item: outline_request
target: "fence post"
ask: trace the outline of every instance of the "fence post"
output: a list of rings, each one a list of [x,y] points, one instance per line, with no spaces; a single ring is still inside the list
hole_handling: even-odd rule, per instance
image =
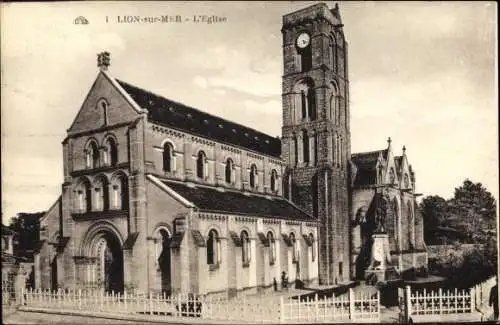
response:
[[[319,312],[318,299],[318,295],[316,292],[314,300],[315,304],[315,321],[317,321],[319,317]]]
[[[354,319],[354,312],[355,308],[354,297],[354,292],[352,288],[349,288],[349,317],[351,320]],[[333,299],[333,296],[332,297]]]
[[[279,312],[280,310],[280,324],[286,323],[285,322],[285,317],[284,304],[284,300],[283,296],[280,296],[280,307]]]
[[[411,305],[411,288],[408,284],[405,288],[405,297],[404,301],[405,307],[405,322],[408,323],[410,319],[412,311],[411,310],[412,306]]]
[[[471,311],[472,313],[475,309],[475,289],[473,286],[470,290],[470,301]]]
[[[21,306],[24,306],[24,300],[25,288],[22,287],[21,289],[20,298],[20,302]]]

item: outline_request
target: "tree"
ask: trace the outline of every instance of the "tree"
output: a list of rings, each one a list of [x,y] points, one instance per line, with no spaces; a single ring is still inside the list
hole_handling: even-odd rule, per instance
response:
[[[496,215],[496,203],[490,192],[483,187],[481,183],[474,183],[466,179],[462,186],[456,188],[454,198],[450,200],[450,204],[451,212],[457,217],[456,228],[466,235],[466,241],[469,243],[477,243],[484,244],[488,237],[486,233],[491,230],[495,229]]]
[[[495,274],[497,269],[496,220],[496,202],[490,192],[480,183],[474,183],[466,179],[461,186],[455,188],[454,198],[446,200],[438,196],[429,196],[424,198],[420,206],[424,219],[424,235],[427,244],[446,244],[454,241],[459,243],[477,244],[471,249],[466,250],[460,245],[456,246],[457,252],[461,250],[462,254],[452,254],[442,257],[435,261],[432,268],[437,274],[447,277],[450,283],[455,286],[469,286]]]
[[[13,252],[15,256],[24,257],[29,259],[33,258],[33,251],[40,238],[40,223],[39,219],[44,215],[44,212],[39,212],[35,213],[19,213],[14,217],[11,220],[10,228],[18,234],[15,235],[14,252]]]

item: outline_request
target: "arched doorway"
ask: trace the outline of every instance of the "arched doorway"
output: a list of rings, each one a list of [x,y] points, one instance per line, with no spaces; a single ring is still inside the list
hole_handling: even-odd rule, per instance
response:
[[[124,287],[123,258],[123,253],[120,242],[114,234],[106,230],[104,230],[97,233],[94,237],[90,255],[96,258],[95,272],[93,273],[91,281],[95,279],[100,289],[103,289],[107,292],[123,292]]]
[[[165,228],[159,228],[157,238],[158,238],[157,247],[157,254],[158,272],[160,272],[161,282],[161,289],[163,293],[170,294],[171,292],[171,263],[170,246],[171,237],[169,231]]]
[[[57,268],[57,256],[58,255],[54,256],[50,264],[51,276],[51,290],[56,290],[58,289],[58,285],[57,281],[58,277]]]

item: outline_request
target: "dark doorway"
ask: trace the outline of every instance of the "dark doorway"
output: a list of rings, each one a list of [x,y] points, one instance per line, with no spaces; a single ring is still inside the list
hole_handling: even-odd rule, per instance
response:
[[[119,243],[117,239],[113,236],[109,234],[110,235],[105,236],[106,246],[104,252],[104,289],[108,292],[123,292],[124,285],[123,268],[123,253]]]
[[[171,260],[169,244],[171,239],[169,233],[164,229],[160,229],[159,231],[161,238],[160,237],[161,243],[161,252],[158,259],[158,262],[161,274],[161,286],[162,292],[167,293],[165,294],[170,294],[171,290]]]
[[[50,263],[51,271],[51,290],[56,290],[58,289],[58,285],[57,281],[58,277],[57,266],[57,256],[55,256],[52,260],[51,265]]]

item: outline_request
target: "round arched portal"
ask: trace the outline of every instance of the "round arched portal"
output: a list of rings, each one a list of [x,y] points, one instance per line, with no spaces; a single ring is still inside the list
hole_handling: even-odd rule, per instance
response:
[[[90,282],[97,282],[98,287],[105,290],[107,292],[123,292],[124,286],[124,270],[122,244],[116,233],[107,227],[99,227],[87,235],[87,256],[92,257],[94,262],[94,267],[91,276]]]
[[[155,235],[156,239],[157,265],[157,270],[160,274],[161,280],[161,288],[164,293],[170,294],[171,290],[171,260],[170,247],[171,235],[169,230],[165,227],[159,227],[156,231]]]

